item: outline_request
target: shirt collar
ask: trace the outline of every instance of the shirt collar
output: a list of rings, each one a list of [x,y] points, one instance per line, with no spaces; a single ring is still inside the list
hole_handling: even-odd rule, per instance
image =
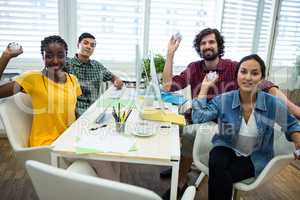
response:
[[[89,59],[87,63],[85,63],[81,62],[78,56],[78,53],[76,53],[74,57],[78,64],[91,64],[91,60]]]
[[[219,62],[218,62],[216,70],[210,70],[206,69],[205,65],[205,61],[203,59],[203,65],[202,63],[203,67],[203,72],[207,73],[211,71],[215,71],[219,72],[224,70],[225,69],[224,60],[220,58],[219,57]]]
[[[264,92],[263,92],[259,90],[258,92],[257,90],[257,95],[256,99],[255,108],[256,109],[260,110],[265,111],[267,110],[266,105],[266,101],[265,97]],[[238,90],[235,92],[234,92],[233,96],[232,109],[234,109],[238,107],[240,107],[240,91]]]

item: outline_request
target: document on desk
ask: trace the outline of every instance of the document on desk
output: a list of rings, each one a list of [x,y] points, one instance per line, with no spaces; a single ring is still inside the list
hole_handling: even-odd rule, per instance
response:
[[[103,99],[97,102],[97,107],[111,107],[112,109],[113,105],[115,107],[119,106],[118,105],[119,102],[122,109],[124,108],[128,108],[133,106],[134,104],[134,100],[132,99],[116,99],[110,98],[106,98],[104,99]]]
[[[127,137],[117,133],[111,131],[111,128],[108,127],[104,128],[100,128],[94,131],[90,131],[90,134],[79,135],[75,144],[76,149],[76,153],[80,154],[89,153],[105,152],[120,153],[126,153],[130,151],[136,150],[134,138]]]
[[[117,99],[121,98],[123,94],[125,91],[124,87],[123,89],[118,89],[114,87],[114,89],[113,87],[110,91],[109,97],[112,98]]]

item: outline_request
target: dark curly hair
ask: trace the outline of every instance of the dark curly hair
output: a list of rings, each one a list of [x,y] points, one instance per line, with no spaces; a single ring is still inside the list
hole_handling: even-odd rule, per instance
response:
[[[56,43],[63,45],[66,52],[66,54],[67,56],[68,46],[64,39],[63,40],[60,36],[56,35],[52,35],[52,36],[45,37],[41,42],[41,53],[44,58],[44,54],[45,50],[49,45],[49,44]]]
[[[223,37],[217,29],[207,28],[201,31],[196,35],[194,40],[193,42],[193,46],[198,54],[201,56],[200,51],[200,43],[203,38],[204,37],[210,34],[214,33],[217,42],[218,48],[218,53],[219,57],[222,57],[224,54],[224,39]]]
[[[240,67],[242,63],[247,61],[250,60],[254,60],[258,62],[259,63],[262,75],[262,79],[266,78],[265,77],[266,71],[266,67],[264,61],[256,54],[253,54],[246,56],[241,59],[236,68],[236,73],[235,71],[236,78]]]

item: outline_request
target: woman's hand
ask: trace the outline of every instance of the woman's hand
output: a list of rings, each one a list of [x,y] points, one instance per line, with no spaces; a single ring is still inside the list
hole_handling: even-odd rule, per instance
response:
[[[208,77],[208,75],[206,75],[202,82],[200,91],[197,97],[199,99],[207,98],[207,95],[209,88],[214,86],[218,79],[218,75],[216,74],[213,79],[209,80]]]
[[[2,56],[8,59],[12,59],[10,58],[16,57],[21,54],[23,53],[23,49],[21,45],[19,48],[15,49],[9,46],[11,45],[8,45],[7,47],[3,52]]]
[[[213,87],[218,80],[219,77],[217,73],[212,79],[210,79],[208,78],[208,74],[207,74],[202,82],[201,88],[204,87],[208,89],[211,87]]]

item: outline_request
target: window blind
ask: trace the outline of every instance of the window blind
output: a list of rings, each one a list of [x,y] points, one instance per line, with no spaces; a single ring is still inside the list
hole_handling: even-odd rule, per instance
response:
[[[143,0],[104,0],[100,1],[96,0],[77,0],[77,19],[78,17],[77,32],[78,36],[84,32],[89,32],[96,37],[97,45],[95,50],[94,57],[99,60],[103,60],[115,62],[129,62],[134,63],[136,54],[136,45],[141,38],[143,21]]]
[[[2,0],[0,3],[0,38],[1,36],[0,45],[1,52],[5,49],[8,43],[13,41],[17,42],[23,46],[24,53],[18,57],[23,58],[41,58],[40,49],[40,42],[44,37],[55,34],[58,34],[58,17],[57,0]]]
[[[173,70],[180,72],[184,67],[191,62],[200,59],[193,47],[193,41],[196,34],[201,30],[208,27],[214,28],[217,26],[218,16],[217,18],[218,9],[217,0],[185,0],[187,1],[177,0],[164,1],[162,0],[151,0],[150,20],[149,49],[156,53],[160,53],[165,56],[168,42],[172,34],[180,32],[182,36],[182,40],[180,46],[177,51],[174,60],[174,65],[182,67]]]
[[[283,82],[290,82],[287,80],[295,80],[296,78],[295,63],[297,58],[300,59],[300,1],[296,0],[283,0],[281,4],[279,16],[278,20],[277,34],[276,41],[274,51],[271,73],[272,80],[278,83]],[[291,83],[295,85],[295,82]]]
[[[264,60],[266,55],[268,39],[271,10],[272,4],[271,0],[264,1],[262,0],[224,0],[224,9],[223,13],[222,26],[221,30],[224,37],[225,43],[225,57],[235,60],[239,60],[243,57],[252,53],[258,53]]]

